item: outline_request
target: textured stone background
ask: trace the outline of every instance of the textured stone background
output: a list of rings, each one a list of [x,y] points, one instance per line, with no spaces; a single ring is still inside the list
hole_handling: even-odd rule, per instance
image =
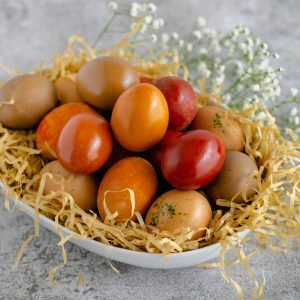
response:
[[[61,256],[57,246],[58,238],[47,230],[41,230],[41,236],[30,245],[18,270],[12,272],[12,265],[22,242],[33,230],[33,221],[20,212],[6,213],[0,200],[0,299],[235,299],[235,290],[231,285],[224,281],[218,269],[207,269],[189,268],[177,270],[147,270],[118,263],[114,265],[120,270],[120,274],[113,273],[105,259],[82,250],[71,244],[67,245],[69,263],[57,276],[58,286],[52,290],[47,280],[48,270],[52,267],[61,263]],[[101,25],[105,23],[108,17],[104,7],[106,1],[94,0],[22,0],[14,1],[0,0],[0,63],[10,66],[17,66],[24,71],[44,58],[49,59],[54,54],[64,49],[66,40],[70,34],[75,32],[93,40]],[[167,30],[182,32],[189,30],[190,20],[199,15],[206,16],[209,26],[222,30],[227,30],[239,23],[249,26],[252,31],[270,44],[272,49],[281,54],[280,64],[287,70],[284,76],[282,86],[285,91],[294,86],[299,86],[298,80],[300,73],[300,29],[299,22],[300,0],[250,0],[246,1],[230,0],[225,1],[219,0],[208,1],[200,0],[165,0],[160,3],[161,14],[167,21]],[[251,266],[260,280],[262,270],[266,278],[265,299],[300,299],[300,252],[294,249],[288,256],[261,249],[260,255],[251,260]],[[246,299],[250,299],[252,283],[239,266],[228,271],[246,290]],[[86,282],[83,288],[76,284],[76,278],[79,273],[84,274]],[[256,246],[254,241],[248,248]]]

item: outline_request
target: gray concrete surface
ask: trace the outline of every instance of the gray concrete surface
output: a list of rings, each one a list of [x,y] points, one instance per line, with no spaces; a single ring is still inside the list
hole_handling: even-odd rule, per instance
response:
[[[58,287],[52,289],[47,281],[48,269],[62,262],[59,249],[56,245],[58,238],[46,230],[41,230],[41,236],[30,245],[17,271],[12,271],[12,265],[22,242],[33,230],[33,221],[20,212],[9,213],[4,210],[3,201],[0,201],[0,299],[236,299],[235,290],[230,284],[224,281],[218,269],[209,269],[189,268],[177,270],[152,270],[137,268],[119,263],[115,263],[121,274],[117,274],[112,271],[106,260],[70,244],[67,247],[69,261],[67,266],[57,274]],[[95,0],[22,0],[14,1],[0,0],[0,62],[9,66],[18,66],[21,70],[25,70],[43,58],[49,59],[55,53],[62,50],[69,35],[75,32],[93,40],[100,26],[107,20],[108,16],[104,8],[105,1]],[[286,70],[282,84],[283,90],[287,90],[291,87],[300,85],[299,79],[300,75],[300,29],[299,22],[300,0],[250,0],[246,1],[230,0],[225,1],[219,0],[206,1],[202,0],[166,0],[153,2],[160,3],[161,15],[167,20],[167,30],[183,32],[189,30],[189,21],[195,16],[202,15],[206,17],[210,26],[225,31],[239,22],[249,26],[252,31],[270,44],[272,49],[281,54],[280,63]],[[300,299],[300,250],[293,250],[287,255],[274,253],[268,250],[261,249],[260,255],[253,258],[250,263],[259,280],[263,271],[267,281],[264,293],[264,299]],[[251,296],[252,283],[239,266],[228,271],[241,284],[246,292],[246,300]],[[80,288],[76,282],[76,278],[79,273],[85,276],[85,284]],[[258,246],[253,241],[247,249]]]

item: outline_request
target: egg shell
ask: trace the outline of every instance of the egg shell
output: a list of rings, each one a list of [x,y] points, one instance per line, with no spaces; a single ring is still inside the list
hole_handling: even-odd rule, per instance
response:
[[[57,145],[58,139],[63,128],[68,121],[74,116],[80,113],[86,112],[90,112],[94,113],[98,115],[96,111],[86,104],[82,103],[69,103],[60,106],[56,108],[51,111],[43,118],[38,127],[36,133],[36,140],[37,148],[42,151],[43,157],[51,160],[56,159]]]
[[[236,194],[235,202],[239,203],[243,202],[243,198],[241,192],[244,186],[248,182],[248,178],[253,172],[258,171],[256,164],[249,156],[243,153],[236,151],[230,151],[226,153],[225,160],[221,170],[217,177],[207,186],[206,190],[208,195],[211,200],[215,203],[217,199],[224,199],[231,200]],[[256,193],[255,189],[257,189],[257,182],[255,178],[254,178],[249,182],[246,194],[248,198],[252,196]]]
[[[51,193],[51,192],[64,191],[70,194],[74,198],[74,202],[82,209],[86,211],[93,210],[97,207],[97,199],[98,181],[95,176],[91,175],[87,175],[75,174],[70,172],[63,167],[57,159],[47,164],[41,171],[41,175],[48,173],[54,174],[52,180],[48,175],[46,178],[45,187],[43,192],[45,195]],[[59,183],[64,180],[66,181],[62,184]]]
[[[188,228],[197,232],[193,235],[193,239],[197,239],[205,234],[205,230],[204,230],[198,231],[201,227],[208,227],[212,218],[212,210],[208,201],[201,193],[192,190],[186,191],[174,189],[163,194],[155,200],[148,212],[145,221],[145,225],[152,225],[162,231],[174,232],[172,231],[182,228]]]
[[[112,129],[115,136],[119,143],[125,148],[130,151],[141,152],[149,149],[156,145],[162,139],[166,132],[168,126],[169,114],[167,103],[163,95],[158,88],[150,84],[144,83],[139,83],[126,90],[118,99],[115,105],[112,113],[111,122]]]
[[[57,105],[57,98],[53,84],[48,79],[42,75],[36,74],[24,74],[16,77],[7,82],[0,90],[0,123],[7,127],[14,129],[29,129],[37,125],[40,120],[52,109]]]
[[[66,77],[60,77],[54,84],[56,92],[58,98],[62,104],[79,102],[83,102],[77,90],[76,86],[75,81],[70,78],[65,76]]]
[[[220,107],[216,106],[208,105],[210,106],[205,106],[198,109],[196,116],[193,121],[191,125],[191,129],[201,129],[208,130],[213,132],[220,137],[223,142],[225,146],[226,151],[243,151],[245,142],[244,137],[243,131],[237,120],[233,119],[230,115],[226,116],[226,110]]]
[[[101,58],[97,58],[88,62],[82,66],[77,75],[76,84],[79,95],[88,103],[97,108],[105,110],[112,110],[117,99],[124,91],[133,85],[139,83],[140,79],[137,72],[129,62],[117,57],[103,57]]]
[[[98,207],[100,215],[104,222],[106,215],[104,208],[104,196],[105,192],[108,192],[105,197],[105,201],[108,208],[112,215],[116,210],[118,213],[117,221],[121,221],[128,220],[131,216],[132,208],[129,191],[121,191],[125,189],[130,189],[134,192],[135,200],[135,211],[138,211],[142,215],[144,215],[154,199],[158,185],[157,175],[154,169],[150,163],[144,159],[139,157],[129,157],[119,161],[109,169],[103,178],[100,184],[98,194]],[[131,219],[136,220],[135,216]]]
[[[105,118],[97,114],[89,112],[81,113],[74,116],[67,122],[61,131],[57,144],[57,155],[58,159],[66,169],[74,173],[89,174],[99,170],[107,161],[112,153],[113,145],[113,140],[110,128]]]

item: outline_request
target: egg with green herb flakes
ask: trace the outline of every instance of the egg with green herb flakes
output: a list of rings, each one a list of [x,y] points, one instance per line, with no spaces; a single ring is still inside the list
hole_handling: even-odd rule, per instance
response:
[[[201,129],[208,130],[214,133],[220,137],[223,142],[225,146],[226,151],[244,151],[244,144],[245,144],[243,131],[237,120],[232,117],[231,115],[226,113],[226,110],[220,107],[211,105],[199,108],[195,118],[191,125],[191,129]]]
[[[202,227],[208,227],[212,218],[212,210],[208,201],[202,194],[194,190],[186,191],[174,189],[163,194],[153,203],[148,212],[144,224],[153,226],[157,228],[161,231],[167,231],[172,232],[177,229],[184,228],[188,228],[196,232],[191,239],[197,239],[205,234],[205,230],[198,230]]]

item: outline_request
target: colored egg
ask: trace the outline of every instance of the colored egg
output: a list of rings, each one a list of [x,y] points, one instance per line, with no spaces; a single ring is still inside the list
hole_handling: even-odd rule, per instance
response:
[[[166,76],[154,81],[154,85],[159,88],[164,95],[168,104],[169,111],[170,115],[169,125],[169,129],[177,130],[181,130],[187,127],[191,123],[195,116],[197,111],[197,97],[194,91],[192,86],[185,80],[179,77],[173,76]]]
[[[145,83],[141,83],[133,86],[124,92],[119,98],[116,103],[112,113],[111,122],[112,129],[115,136],[119,143],[125,148],[131,151],[140,152],[151,148],[161,140],[165,134],[168,126],[169,116],[167,103],[163,95],[158,88],[150,84]]]
[[[137,72],[129,62],[117,57],[103,57],[101,58],[97,58],[88,62],[82,66],[77,75],[76,83],[79,94],[86,102],[97,108],[105,110],[111,110],[119,96],[127,89],[133,85],[139,83],[140,79]]]
[[[58,139],[60,135],[61,131],[70,118],[80,113],[87,112],[92,112],[96,114],[98,113],[87,105],[83,103],[69,103],[60,106],[51,111],[43,118],[38,127],[36,133],[36,144],[38,149],[42,151],[43,158],[52,159],[56,159],[57,145]]]
[[[247,154],[236,151],[227,151],[226,154],[224,163],[220,172],[216,178],[207,186],[206,190],[211,200],[215,203],[217,199],[225,199],[230,200],[234,197],[234,201],[239,203],[243,202],[243,197],[242,192],[245,186],[247,187],[245,190],[245,195],[249,198],[255,194],[257,189],[257,182],[255,178],[249,180],[249,176],[258,171],[257,165]]]
[[[26,75],[21,75],[14,78],[9,81],[0,88],[0,123],[7,127],[14,129],[29,129],[37,125],[40,120],[52,109],[57,105],[57,98],[53,84],[48,79],[42,75],[36,74],[24,74]]]
[[[51,179],[48,175],[46,178],[45,185],[43,193],[46,195],[52,192],[63,191],[70,194],[73,198],[75,203],[82,209],[86,211],[93,210],[97,207],[97,192],[99,183],[95,176],[88,174],[89,175],[75,174],[70,172],[64,168],[58,160],[56,160],[47,164],[41,171],[41,175],[48,173],[53,174]]]
[[[113,145],[113,141],[109,126],[106,120],[102,116],[91,113],[82,113],[72,117],[63,128],[60,134],[57,145],[57,151],[58,159],[66,169],[74,173],[87,174],[92,173],[101,168],[108,159],[112,151]]]
[[[205,232],[205,230],[201,230],[201,227],[208,227],[212,218],[212,210],[208,201],[202,194],[196,191],[186,191],[174,189],[162,194],[152,205],[148,212],[144,224],[153,226],[157,228],[161,231],[165,231],[172,232],[178,229],[184,228],[188,228],[191,230],[196,231],[192,238],[196,239],[202,236]]]
[[[58,79],[54,84],[57,96],[61,103],[66,104],[66,103],[83,102],[83,101],[79,95],[75,82],[75,81],[70,78],[65,76]]]
[[[243,133],[242,129],[237,120],[230,116],[226,114],[226,110],[220,107],[216,106],[209,105],[198,109],[196,116],[191,125],[191,129],[199,129],[208,130],[213,132],[220,137],[223,142],[225,146],[226,151],[243,151],[245,142]]]
[[[129,157],[119,161],[110,168],[102,179],[98,192],[98,210],[103,221],[106,219],[106,213],[104,207],[104,200],[111,214],[118,212],[117,221],[124,221],[131,218],[135,220],[136,219],[134,215],[132,216],[132,200],[128,189],[130,189],[134,195],[135,204],[134,211],[138,211],[143,216],[154,199],[157,190],[158,184],[157,176],[155,171],[151,164],[143,158],[135,157]]]

